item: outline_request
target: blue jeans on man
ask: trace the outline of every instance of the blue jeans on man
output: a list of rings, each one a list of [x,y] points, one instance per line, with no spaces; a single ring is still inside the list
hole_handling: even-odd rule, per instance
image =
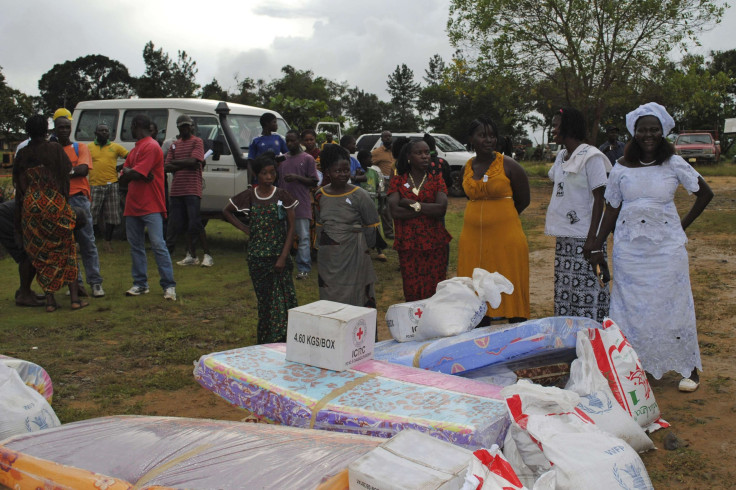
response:
[[[298,238],[298,246],[296,256],[296,264],[299,273],[309,273],[311,270],[311,255],[310,232],[310,219],[306,218],[295,218],[295,232]]]
[[[176,286],[174,278],[172,262],[163,235],[163,218],[161,213],[153,213],[148,215],[138,216],[126,216],[126,232],[131,251],[132,267],[132,275],[134,285],[148,290],[147,267],[147,259],[145,247],[145,230],[147,229],[150,243],[157,265],[160,278],[159,282],[163,290]]]
[[[189,195],[185,196],[170,196],[169,207],[168,222],[166,234],[166,244],[170,254],[173,254],[178,236],[184,232],[191,237],[193,243],[198,238],[204,229],[202,225],[200,209],[201,202],[201,198],[196,195]]]
[[[91,203],[85,194],[77,194],[69,198],[69,204],[74,207],[77,212],[81,211],[86,214],[86,224],[82,227],[75,229],[75,236],[78,244],[84,267],[88,285],[102,284],[103,280],[100,273],[100,269],[98,251],[96,246],[93,225],[93,219],[91,213]],[[82,284],[81,274],[80,269],[78,281]]]

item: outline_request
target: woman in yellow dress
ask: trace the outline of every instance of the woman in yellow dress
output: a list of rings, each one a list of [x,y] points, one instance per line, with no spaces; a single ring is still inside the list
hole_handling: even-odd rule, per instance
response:
[[[465,211],[463,229],[460,237],[457,272],[459,276],[471,277],[474,268],[478,267],[491,272],[499,272],[514,284],[514,292],[510,295],[503,295],[499,308],[489,308],[486,316],[492,318],[506,318],[511,323],[527,320],[530,314],[529,285],[529,258],[527,241],[518,215],[530,204],[530,190],[526,172],[515,160],[496,151],[498,133],[496,124],[488,118],[480,116],[470,124],[468,135],[476,156],[467,162],[464,169],[463,188],[469,200]]]

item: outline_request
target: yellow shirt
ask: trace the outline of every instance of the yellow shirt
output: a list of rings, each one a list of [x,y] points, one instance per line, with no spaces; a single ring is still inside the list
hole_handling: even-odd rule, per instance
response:
[[[100,146],[96,141],[88,145],[89,152],[94,166],[89,170],[89,183],[93,186],[101,186],[118,181],[118,175],[116,168],[118,157],[126,157],[129,151],[117,143],[108,141],[105,145]]]
[[[387,149],[385,145],[382,145],[372,151],[372,163],[380,168],[381,172],[384,176],[390,176],[394,175],[395,163],[391,149]]]

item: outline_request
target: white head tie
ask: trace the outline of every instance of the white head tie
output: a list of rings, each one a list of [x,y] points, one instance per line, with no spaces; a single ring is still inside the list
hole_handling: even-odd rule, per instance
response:
[[[626,126],[631,135],[634,137],[636,121],[642,117],[647,116],[654,116],[660,121],[663,132],[663,136],[667,136],[674,127],[675,123],[672,117],[671,117],[663,106],[654,102],[650,102],[639,107],[626,115]]]

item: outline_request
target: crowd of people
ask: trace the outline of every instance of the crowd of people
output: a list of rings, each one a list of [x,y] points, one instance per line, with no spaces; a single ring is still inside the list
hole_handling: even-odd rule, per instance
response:
[[[399,140],[384,130],[379,148],[355,153],[355,137],[347,136],[318,145],[314,129],[277,134],[276,116],[268,112],[261,117],[262,134],[251,142],[248,156],[253,185],[232,197],[223,211],[226,220],[248,236],[247,266],[258,301],[258,343],[286,341],[287,311],[298,304],[293,281],[309,278],[316,248],[319,299],[376,308],[376,278],[371,255],[386,262],[387,239],[394,242],[406,302],[430,298],[447,275],[451,236],[445,227],[449,166],[435,154],[433,138]],[[617,140],[617,128],[608,128],[609,140],[599,149],[586,143],[587,130],[582,112],[570,107],[560,109],[552,121],[552,139],[563,146],[548,174],[554,188],[547,209],[545,233],[555,237],[554,315],[586,316],[601,321],[608,315],[618,323],[642,359],[644,369],[657,378],[673,369],[682,375],[680,390],[693,392],[698,386],[699,355],[684,230],[701,214],[714,194],[696,170],[680,158],[665,137],[675,125],[663,106],[650,102],[627,114],[626,125],[633,138],[625,146]],[[213,265],[199,213],[205,157],[202,140],[193,134],[190,116],[178,117],[179,138],[164,151],[152,136],[157,130],[145,114],[133,117],[130,130],[137,142],[131,152],[109,141],[109,128],[101,123],[91,146],[70,142],[70,112],[55,113],[55,142],[47,141],[47,119],[36,115],[27,120],[28,144],[18,152],[13,174],[17,200],[0,206],[3,242],[19,265],[20,285],[15,302],[20,306],[44,305],[50,313],[58,308],[54,294],[67,284],[73,310],[88,306],[77,258],[78,249],[93,296],[104,296],[93,225],[104,221],[103,238],[107,242],[120,220],[115,195],[125,187],[124,216],[131,257],[133,286],[125,293],[134,297],[149,292],[144,234],[147,230],[165,299],[177,300],[171,255],[180,234],[186,234],[187,254],[181,265],[197,265],[196,242],[203,248],[203,266]],[[530,204],[530,184],[522,166],[499,149],[499,131],[494,121],[481,116],[471,122],[466,135],[475,154],[465,165],[461,178],[467,201],[458,248],[457,276],[471,276],[476,267],[503,274],[515,287],[498,308],[489,308],[482,326],[496,320],[518,322],[530,318],[529,249],[519,216]],[[690,211],[680,220],[674,204],[674,192],[680,184],[697,197]],[[612,290],[609,286],[607,236],[614,231]],[[30,288],[34,275],[44,294],[37,297]],[[118,157],[127,157],[121,172],[113,170]],[[171,188],[167,189],[165,172],[173,173]]]

